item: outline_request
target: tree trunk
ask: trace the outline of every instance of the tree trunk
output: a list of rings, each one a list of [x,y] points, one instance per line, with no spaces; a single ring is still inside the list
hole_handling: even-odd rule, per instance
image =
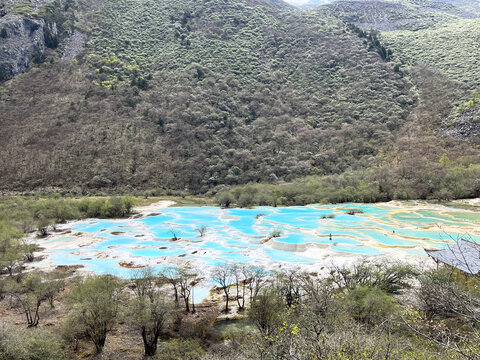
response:
[[[229,296],[227,291],[223,291],[225,292],[226,300],[226,304],[225,313],[228,313],[229,297]]]
[[[93,341],[95,346],[96,354],[100,354],[103,350],[106,340],[106,333],[96,338],[92,338],[92,342]]]
[[[28,328],[37,327],[37,326],[39,322],[39,310],[40,304],[41,303],[37,302],[35,312],[32,316],[32,311],[30,308],[26,308],[25,311],[25,312],[27,319],[27,326]]]
[[[240,301],[239,286],[239,282],[237,278],[236,285],[236,293],[237,303],[240,311],[242,308]]]
[[[196,312],[195,308],[194,293],[194,289],[192,286],[192,313],[195,313]]]
[[[158,335],[154,334],[150,339],[148,338],[147,333],[145,327],[143,327],[142,330],[142,337],[144,344],[145,355],[146,357],[155,355],[155,354],[157,350]]]
[[[242,290],[242,304],[241,308],[243,309],[245,307],[245,303],[246,289],[246,279],[244,279]]]
[[[174,286],[174,292],[175,304],[177,308],[179,305],[178,291],[176,286]]]

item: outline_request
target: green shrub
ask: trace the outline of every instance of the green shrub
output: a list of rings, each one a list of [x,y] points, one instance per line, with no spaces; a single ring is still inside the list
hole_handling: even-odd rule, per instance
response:
[[[116,322],[119,311],[121,291],[123,284],[120,280],[109,275],[104,275],[79,280],[71,290],[68,297],[68,302],[70,306],[70,311],[64,322],[64,336],[67,338],[74,336],[85,336],[91,340],[95,346],[97,354],[101,353],[105,344],[106,337]]]
[[[282,231],[278,229],[274,229],[270,234],[270,237],[275,238],[281,237],[283,233]]]
[[[346,297],[346,303],[350,313],[354,319],[363,323],[373,325],[383,321],[395,312],[396,306],[393,297],[387,294],[387,293],[376,287],[358,287],[348,293]]]
[[[28,331],[18,332],[13,331],[10,329],[4,327],[0,329],[0,359],[17,360],[57,360],[66,359],[65,353],[63,347],[63,343],[56,337],[43,330],[37,329],[29,329]]]
[[[11,12],[16,15],[26,15],[31,13],[33,9],[32,6],[32,4],[28,3],[18,3],[12,10]]]
[[[160,360],[198,360],[202,358],[205,353],[203,349],[200,345],[198,341],[194,340],[177,339],[173,339],[163,343],[159,350],[157,355],[155,359]]]

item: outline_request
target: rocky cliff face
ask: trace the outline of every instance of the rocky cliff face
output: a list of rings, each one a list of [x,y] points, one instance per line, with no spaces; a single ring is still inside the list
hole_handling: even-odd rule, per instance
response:
[[[454,123],[447,127],[444,131],[446,135],[464,140],[470,142],[478,144],[480,141],[480,106],[476,106],[464,111],[456,120]]]
[[[44,32],[44,28],[45,24],[43,20],[36,20],[14,15],[7,15],[0,18],[0,80],[4,80],[9,79],[15,75],[27,70],[31,61],[34,61],[41,57],[45,49]]]

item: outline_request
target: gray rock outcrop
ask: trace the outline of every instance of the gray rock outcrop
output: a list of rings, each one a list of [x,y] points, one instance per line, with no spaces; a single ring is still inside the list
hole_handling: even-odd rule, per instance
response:
[[[480,107],[476,106],[466,110],[457,118],[455,122],[446,128],[444,132],[447,136],[458,138],[468,142],[472,139],[480,137]]]
[[[85,43],[87,39],[87,35],[77,30],[75,30],[68,39],[65,48],[62,58],[62,60],[67,60],[72,61],[84,48]]]
[[[45,48],[44,35],[44,28],[45,24],[43,20],[35,20],[21,16],[9,15],[0,18],[0,80],[10,79],[15,75],[26,71],[35,56],[41,56],[44,52]]]

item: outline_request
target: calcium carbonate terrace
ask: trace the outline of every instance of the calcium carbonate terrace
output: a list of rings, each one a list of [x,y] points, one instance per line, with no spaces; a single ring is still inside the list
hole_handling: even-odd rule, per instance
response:
[[[92,220],[76,222],[60,226],[62,232],[51,236],[41,243],[47,258],[38,266],[83,265],[87,271],[98,273],[111,273],[128,278],[132,267],[149,265],[159,269],[166,265],[194,266],[205,271],[214,266],[229,263],[237,263],[263,265],[269,268],[294,266],[317,267],[346,259],[357,259],[361,256],[427,260],[424,248],[441,249],[461,237],[480,242],[480,213],[422,203],[397,202],[382,204],[315,205],[296,207],[259,207],[251,209],[224,209],[216,207],[176,207],[160,208],[144,217],[121,220]],[[201,237],[199,229],[206,226],[206,233]]]

